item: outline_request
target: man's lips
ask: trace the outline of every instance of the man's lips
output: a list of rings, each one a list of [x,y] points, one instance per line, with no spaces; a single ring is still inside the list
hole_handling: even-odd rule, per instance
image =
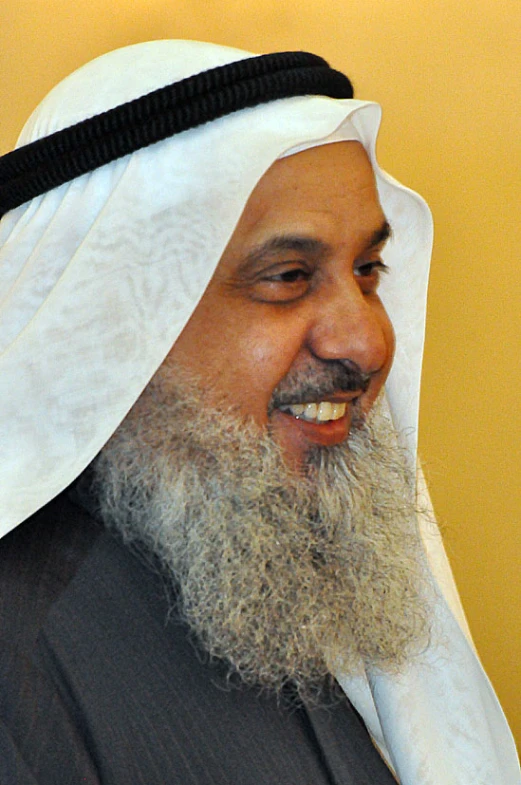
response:
[[[344,441],[348,438],[350,429],[351,419],[350,413],[346,413],[342,418],[319,423],[306,421],[302,419],[297,419],[281,411],[280,415],[288,420],[287,427],[297,429],[300,433],[307,441],[325,446],[330,446],[338,444]]]
[[[279,426],[288,429],[307,441],[325,446],[335,445],[348,438],[352,417],[352,407],[361,393],[360,391],[345,393],[336,393],[318,401],[301,402],[284,405],[275,410],[272,416]]]
[[[339,420],[344,416],[349,405],[353,403],[360,395],[362,391],[354,391],[356,392],[327,394],[319,400],[305,400],[280,403],[277,408],[284,413],[291,415],[296,418],[311,422],[322,423]]]

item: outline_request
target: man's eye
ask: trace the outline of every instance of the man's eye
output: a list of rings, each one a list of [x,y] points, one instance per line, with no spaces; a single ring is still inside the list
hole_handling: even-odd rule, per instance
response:
[[[310,274],[308,271],[301,268],[292,268],[267,277],[265,280],[290,284],[309,280]]]
[[[355,275],[362,277],[367,277],[375,274],[379,276],[383,272],[387,273],[389,270],[388,266],[384,264],[380,259],[375,261],[371,261],[360,265],[355,268]]]
[[[281,265],[266,271],[255,283],[253,289],[254,297],[260,301],[276,303],[293,302],[304,296],[309,290],[313,273],[308,267],[300,264],[288,264],[287,266]]]
[[[370,294],[376,292],[380,280],[381,274],[389,272],[389,268],[380,260],[373,260],[359,265],[355,267],[354,274],[359,280],[360,287],[364,294]]]

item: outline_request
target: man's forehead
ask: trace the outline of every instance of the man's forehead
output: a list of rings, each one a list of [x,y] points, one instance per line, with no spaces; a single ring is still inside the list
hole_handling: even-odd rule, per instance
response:
[[[314,173],[320,172],[320,167],[330,162],[341,163],[344,155],[349,163],[349,156],[353,162],[362,161],[366,162],[371,171],[373,169],[366,151],[361,141],[353,139],[334,139],[328,140],[323,140],[319,143],[293,148],[277,158],[268,170],[266,175],[258,182],[262,183],[265,177],[273,171],[285,170],[298,172],[299,177],[303,177],[306,171]]]
[[[279,213],[287,205],[294,207],[304,206],[310,209],[327,206],[327,199],[335,200],[366,188],[372,189],[373,194],[378,202],[374,172],[368,156],[362,144],[355,141],[344,141],[331,144],[313,146],[276,160],[256,184],[245,206],[243,215],[258,210],[268,210],[277,199],[276,208]],[[318,202],[318,197],[325,198],[322,204]],[[334,201],[331,201],[331,210],[335,208]]]
[[[312,147],[276,161],[258,182],[245,206],[243,212],[221,261],[230,259],[230,251],[240,254],[234,261],[251,266],[266,256],[295,252],[324,257],[336,246],[350,237],[361,247],[366,248],[382,245],[390,235],[390,227],[379,201],[373,169],[363,146],[354,140]]]

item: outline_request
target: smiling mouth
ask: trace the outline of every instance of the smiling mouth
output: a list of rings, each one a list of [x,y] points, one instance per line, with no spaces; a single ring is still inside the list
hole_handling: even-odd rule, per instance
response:
[[[283,405],[279,407],[280,411],[289,414],[299,420],[314,423],[322,423],[339,420],[344,417],[346,413],[347,403],[343,402],[339,403],[325,401],[303,404]]]

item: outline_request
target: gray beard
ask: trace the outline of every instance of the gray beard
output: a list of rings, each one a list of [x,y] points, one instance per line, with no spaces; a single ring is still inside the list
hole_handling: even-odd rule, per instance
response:
[[[387,419],[376,408],[366,422],[355,422],[348,444],[311,451],[306,477],[289,470],[272,439],[232,411],[213,409],[195,392],[193,382],[165,381],[166,371],[157,375],[94,463],[94,494],[101,518],[128,543],[137,544],[156,556],[174,585],[180,613],[209,655],[225,660],[244,681],[279,691],[286,682],[292,681],[302,696],[309,695],[330,673],[357,674],[367,665],[395,673],[428,642],[429,628],[422,552],[417,531],[413,478]]]

